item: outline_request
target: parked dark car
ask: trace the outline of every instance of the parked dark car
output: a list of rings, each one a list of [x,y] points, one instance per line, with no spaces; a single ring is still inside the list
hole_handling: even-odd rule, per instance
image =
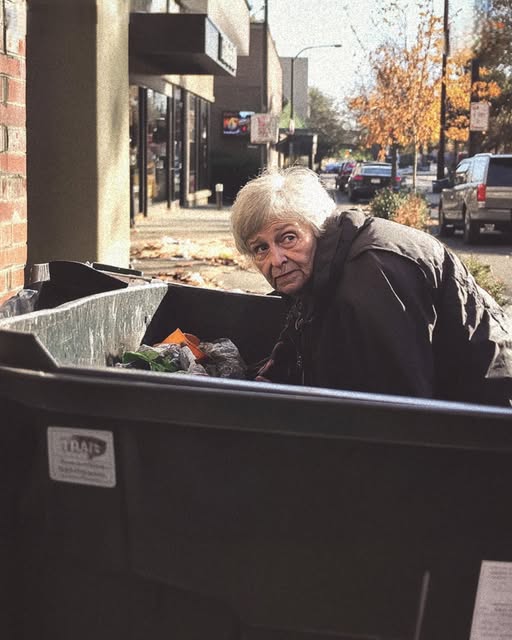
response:
[[[457,165],[453,180],[448,187],[442,189],[439,205],[439,221],[440,235],[445,237],[453,235],[454,231],[459,228],[463,230],[465,243],[476,243],[483,225],[493,225],[496,231],[512,231],[512,155],[496,155],[485,153],[464,159]]]
[[[375,162],[358,162],[353,169],[351,174],[348,179],[346,187],[350,202],[354,202],[361,198],[368,199],[372,198],[380,189],[390,187],[394,190],[399,191],[403,179],[397,175],[393,183],[391,178],[392,166],[390,163]]]
[[[353,161],[346,161],[341,164],[335,180],[336,186],[340,191],[344,191],[346,187],[348,179],[350,176],[354,168],[356,163]]]

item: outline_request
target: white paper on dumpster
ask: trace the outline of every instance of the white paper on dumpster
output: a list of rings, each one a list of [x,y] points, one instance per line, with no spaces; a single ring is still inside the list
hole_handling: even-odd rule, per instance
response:
[[[482,561],[475,604],[471,632],[470,640],[512,640],[512,562]]]
[[[115,460],[113,434],[109,431],[50,426],[47,433],[48,443],[49,473],[51,479],[55,481],[112,488],[116,486]]]

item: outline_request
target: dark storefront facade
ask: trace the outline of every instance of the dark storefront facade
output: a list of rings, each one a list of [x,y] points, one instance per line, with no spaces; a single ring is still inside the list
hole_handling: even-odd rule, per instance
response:
[[[207,2],[174,3],[171,11],[157,13],[141,9],[141,3],[132,0],[132,6],[138,9],[130,13],[130,200],[131,224],[139,213],[147,216],[153,206],[182,207],[206,204],[212,193],[209,159],[210,139],[210,114],[213,101],[213,78],[215,74],[233,76],[236,72],[236,47],[215,22],[215,3]],[[201,10],[206,13],[183,13],[186,4],[195,10]]]
[[[212,109],[211,147],[212,153],[211,164],[212,182],[223,184],[224,199],[228,202],[233,201],[240,187],[260,172],[265,165],[275,166],[281,163],[280,152],[275,143],[251,144],[250,119],[253,113],[267,113],[279,118],[282,106],[282,72],[280,60],[272,37],[262,22],[253,22],[250,26],[250,48],[248,54],[239,56],[236,77],[216,76],[214,80],[215,100]],[[244,124],[233,129],[230,125],[232,121]]]

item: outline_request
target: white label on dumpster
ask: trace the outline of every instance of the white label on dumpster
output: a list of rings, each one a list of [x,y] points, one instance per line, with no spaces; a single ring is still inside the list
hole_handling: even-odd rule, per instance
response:
[[[506,562],[482,561],[476,598],[473,616],[470,640],[512,640],[512,563]]]
[[[93,430],[58,427],[49,427],[47,432],[48,438],[48,447],[49,469],[50,478],[56,481],[105,487],[115,487],[116,483],[114,446],[112,432],[100,430]]]

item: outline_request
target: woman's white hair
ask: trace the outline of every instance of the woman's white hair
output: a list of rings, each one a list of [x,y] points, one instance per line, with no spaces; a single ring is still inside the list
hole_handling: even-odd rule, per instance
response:
[[[278,221],[292,221],[309,225],[318,237],[322,225],[327,218],[334,213],[336,205],[314,171],[301,166],[293,166],[286,169],[268,168],[241,188],[232,207],[231,227],[237,249],[243,254],[250,255],[248,240],[269,224]]]

